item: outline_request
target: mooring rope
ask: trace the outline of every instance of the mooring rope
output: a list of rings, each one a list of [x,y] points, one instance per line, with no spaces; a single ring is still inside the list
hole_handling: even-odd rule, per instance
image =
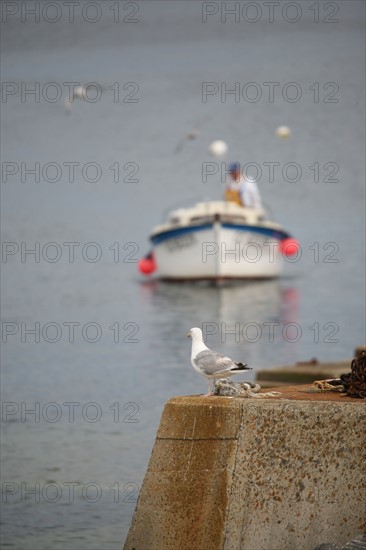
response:
[[[362,350],[357,358],[353,359],[351,365],[351,373],[342,374],[340,378],[347,394],[347,395],[351,397],[366,398],[366,351]]]
[[[350,397],[366,399],[366,350],[362,350],[356,358],[351,361],[351,372],[349,373],[341,374],[340,379],[331,379],[314,381],[312,384],[322,391],[336,391],[344,393]]]

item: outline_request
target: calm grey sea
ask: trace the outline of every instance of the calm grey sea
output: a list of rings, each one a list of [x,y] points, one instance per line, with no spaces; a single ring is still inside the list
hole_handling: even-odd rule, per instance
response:
[[[364,3],[355,1],[271,3],[259,2],[75,2],[2,2],[2,292],[2,544],[4,549],[120,549],[128,529],[164,403],[172,396],[206,392],[206,385],[190,367],[190,343],[185,335],[191,326],[203,326],[209,345],[247,363],[254,369],[247,379],[254,379],[256,369],[317,358],[324,361],[348,359],[365,338],[365,137],[364,133],[365,97]],[[188,205],[201,198],[221,198],[225,162],[240,160],[258,181],[262,197],[280,223],[300,241],[302,254],[296,262],[286,262],[280,280],[213,287],[205,285],[174,285],[142,281],[135,262],[149,250],[148,234],[172,205]],[[208,146],[215,139],[225,139],[230,150],[221,160],[208,155]],[[76,97],[70,109],[65,103],[71,86],[84,85],[85,100]],[[293,132],[287,141],[274,135],[278,125],[288,125]],[[195,130],[197,139],[184,139]]]

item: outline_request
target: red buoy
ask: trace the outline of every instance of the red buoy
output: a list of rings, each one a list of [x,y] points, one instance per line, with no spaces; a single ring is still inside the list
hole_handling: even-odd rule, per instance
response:
[[[283,255],[288,256],[293,256],[297,254],[300,248],[300,244],[299,243],[296,239],[292,238],[285,238],[284,240],[280,241],[280,249]]]
[[[156,270],[157,266],[156,265],[155,259],[152,253],[150,253],[145,257],[140,259],[138,263],[138,267],[140,272],[145,275],[148,275],[152,273]]]

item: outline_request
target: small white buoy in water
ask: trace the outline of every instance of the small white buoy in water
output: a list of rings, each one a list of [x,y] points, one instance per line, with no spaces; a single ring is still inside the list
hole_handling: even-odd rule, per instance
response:
[[[211,143],[209,147],[209,151],[212,155],[217,156],[221,156],[225,154],[228,150],[228,147],[226,143],[222,140],[216,140]]]
[[[289,137],[291,133],[291,129],[287,126],[278,126],[276,130],[276,135],[281,138],[287,138]]]

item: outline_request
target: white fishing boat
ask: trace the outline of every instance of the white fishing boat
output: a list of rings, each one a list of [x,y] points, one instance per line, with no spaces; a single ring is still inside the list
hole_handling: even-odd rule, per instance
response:
[[[169,213],[167,222],[153,228],[150,238],[152,245],[152,251],[138,263],[140,271],[146,275],[153,274],[163,280],[179,281],[196,280],[255,279],[273,278],[279,276],[282,268],[284,256],[289,256],[297,253],[299,244],[277,223],[267,218],[266,210],[242,207],[231,201],[209,201],[198,203],[190,208],[180,208]]]

